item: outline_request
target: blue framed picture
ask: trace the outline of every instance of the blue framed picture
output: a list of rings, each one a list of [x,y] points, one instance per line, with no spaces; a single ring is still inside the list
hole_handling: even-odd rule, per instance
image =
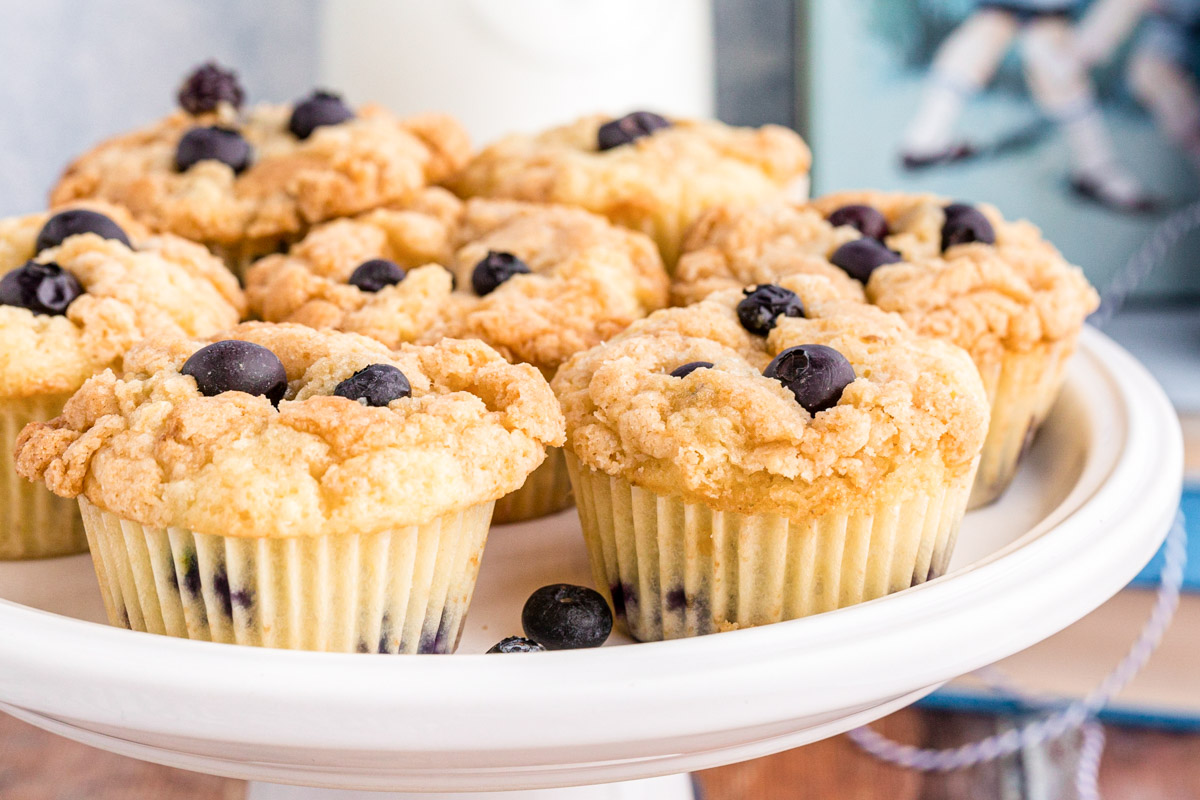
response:
[[[1041,226],[1068,258],[1084,267],[1094,283],[1103,288],[1163,219],[1200,198],[1200,0],[809,0],[799,8],[798,107],[814,153],[814,188],[817,193],[857,187],[932,191],[957,198],[990,201],[1011,217],[1027,217]],[[1139,291],[1143,299],[1193,301],[1200,295],[1200,235],[1183,241]]]

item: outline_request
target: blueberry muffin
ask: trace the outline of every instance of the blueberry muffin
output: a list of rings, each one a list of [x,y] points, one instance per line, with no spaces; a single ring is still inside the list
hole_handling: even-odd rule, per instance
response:
[[[607,343],[575,356],[561,368],[552,383],[567,416],[567,461],[596,582],[609,594],[615,612],[638,640],[676,638],[780,621],[860,603],[932,578],[945,571],[965,509],[986,430],[988,405],[977,371],[961,348],[913,333],[899,316],[843,297],[827,278],[800,275],[753,287],[718,292],[698,304],[656,312]]]
[[[315,223],[402,201],[461,167],[470,155],[465,131],[450,117],[432,114],[400,120],[376,105],[352,109],[335,94],[319,91],[288,105],[259,105],[242,111],[243,91],[233,74],[209,63],[193,73],[179,92],[180,109],[154,124],[99,144],[69,166],[50,196],[54,206],[79,198],[102,198],[125,206],[143,223],[155,230],[167,231],[207,245],[223,257],[238,274],[253,258],[275,251],[298,238]]]
[[[202,246],[170,235],[151,235],[120,209],[98,203],[71,204],[55,213],[40,213],[0,220],[0,462],[5,503],[0,504],[0,559],[36,558],[82,552],[87,548],[77,507],[20,478],[13,470],[12,453],[17,434],[27,423],[57,416],[69,396],[97,371],[119,366],[126,350],[146,335],[203,336],[235,325],[244,311],[244,301],[234,276]]]
[[[643,235],[613,225],[603,218],[578,208],[478,198],[462,202],[444,190],[430,189],[406,210],[384,209],[318,226],[286,254],[268,256],[255,264],[247,273],[247,293],[252,312],[269,321],[294,322],[368,335],[394,347],[408,341],[433,341],[443,336],[482,339],[511,361],[533,364],[549,379],[567,357],[610,338],[635,320],[667,304],[668,278],[653,243]],[[561,454],[556,449],[522,489],[499,501],[494,520],[503,523],[545,515],[570,505],[570,485]]]
[[[655,240],[669,269],[673,267],[685,229],[707,208],[721,204],[754,203],[787,194],[799,199],[807,195],[810,152],[798,135],[783,127],[768,125],[758,129],[731,127],[715,121],[668,119],[649,112],[635,112],[617,119],[596,115],[534,135],[511,135],[486,148],[446,184],[463,196],[482,196],[576,205],[603,215],[618,224],[648,234]]]
[[[63,497],[78,498],[110,620],[129,628],[196,639],[282,648],[351,652],[448,652],[455,647],[477,575],[494,500],[515,489],[543,459],[545,446],[562,444],[563,420],[550,388],[534,367],[510,364],[483,342],[455,340],[394,350],[365,337],[292,325],[247,323],[211,340],[160,338],[145,341],[126,355],[123,374],[108,370],[88,380],[58,418],[26,427],[17,445],[17,470]]]
[[[955,343],[969,352],[981,374],[993,411],[971,504],[975,508],[996,500],[1010,484],[1020,457],[1056,399],[1085,318],[1098,306],[1098,296],[1080,269],[1072,265],[1027,221],[1006,221],[994,207],[950,202],[937,196],[864,191],[833,194],[803,205],[769,204],[750,209],[714,209],[690,233],[672,290],[675,303],[690,303],[715,290],[797,273],[828,275],[833,271],[848,297],[861,292],[869,303],[901,314],[915,331]]]

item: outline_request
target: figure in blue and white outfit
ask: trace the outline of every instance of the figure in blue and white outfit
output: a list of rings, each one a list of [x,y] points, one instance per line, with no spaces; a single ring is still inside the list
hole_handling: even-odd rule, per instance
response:
[[[1150,113],[1163,133],[1185,153],[1196,171],[1200,175],[1200,85],[1197,81],[1197,72],[1200,68],[1200,0],[1097,0],[1080,23],[1077,36],[1077,51],[1082,61],[1090,67],[1107,62],[1140,21],[1145,18],[1134,44],[1127,67],[1127,78],[1133,94]]]
[[[1033,98],[1045,114],[1059,124],[1070,150],[1070,184],[1076,193],[1121,211],[1146,211],[1155,203],[1137,179],[1119,161],[1097,101],[1090,77],[1076,50],[1073,21],[1084,0],[982,0],[970,15],[940,46],[934,58],[923,97],[901,148],[904,164],[911,169],[958,160],[974,153],[971,143],[955,136],[955,129],[967,101],[990,83],[999,65],[1015,43],[1019,43],[1027,83]]]

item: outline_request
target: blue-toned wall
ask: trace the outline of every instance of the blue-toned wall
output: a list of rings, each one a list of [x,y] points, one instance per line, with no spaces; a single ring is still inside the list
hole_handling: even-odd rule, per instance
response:
[[[897,145],[921,94],[922,70],[902,67],[893,49],[869,29],[868,13],[877,13],[881,0],[809,0],[807,79],[811,102],[810,141],[814,151],[814,185],[818,192],[868,186],[900,190],[926,189],[958,198],[990,201],[1011,217],[1028,217],[1043,227],[1068,258],[1084,267],[1095,284],[1102,287],[1167,214],[1122,215],[1075,199],[1066,191],[1067,151],[1063,140],[1052,127],[1027,150],[910,175],[898,168]],[[1122,160],[1149,187],[1175,207],[1200,196],[1198,178],[1181,155],[1163,139],[1146,115],[1127,102],[1112,102],[1104,108]],[[1038,121],[1018,74],[1004,78],[1006,91],[983,93],[969,105],[961,127],[974,133],[993,134]],[[1143,295],[1183,297],[1200,295],[1200,235],[1193,234],[1144,284]]]
[[[276,0],[272,2],[239,2],[235,0],[36,0],[0,0],[0,142],[0,215],[21,213],[44,206],[47,192],[68,158],[104,137],[157,118],[173,106],[175,89],[188,68],[210,57],[237,65],[253,98],[283,100],[305,93],[315,80],[316,0]]]

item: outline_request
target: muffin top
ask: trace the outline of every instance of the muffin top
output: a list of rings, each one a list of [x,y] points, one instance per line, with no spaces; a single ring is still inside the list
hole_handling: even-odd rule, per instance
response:
[[[987,432],[988,406],[978,373],[966,354],[952,345],[912,333],[898,315],[842,298],[836,286],[820,276],[792,275],[772,287],[722,291],[695,305],[656,312],[604,345],[574,356],[552,381],[567,418],[567,448],[586,465],[653,491],[739,513],[774,513],[794,518],[822,513],[927,482],[969,475]]]
[[[769,124],[758,129],[733,127],[714,121],[680,119],[668,120],[646,112],[637,112],[619,119],[597,114],[535,135],[513,134],[487,147],[446,184],[462,195],[500,197],[583,206],[623,226],[653,234],[662,226],[681,231],[704,208],[721,203],[757,202],[780,193],[799,179],[806,179],[811,161],[810,151],[797,134],[786,128]],[[673,262],[679,242],[663,242],[658,242],[669,265]]]
[[[653,243],[643,235],[613,225],[603,218],[578,208],[475,198],[464,203],[442,189],[428,189],[405,210],[376,210],[352,219],[334,221],[315,228],[288,253],[260,259],[247,273],[247,294],[252,312],[269,321],[287,321],[366,334],[394,347],[404,341],[431,340],[445,336],[483,339],[511,360],[531,363],[550,375],[569,355],[599,343],[667,302],[667,276]],[[371,270],[380,270],[378,279],[371,279]]]
[[[672,293],[676,302],[692,302],[716,289],[793,273],[829,275],[831,270],[844,273],[838,280],[850,297],[864,284],[866,300],[884,309],[901,313],[916,330],[958,343],[978,359],[991,357],[1002,350],[1023,350],[1076,335],[1085,318],[1098,306],[1098,297],[1080,269],[1068,263],[1029,221],[1008,222],[991,205],[968,206],[931,195],[863,191],[832,194],[807,204],[776,204],[741,210],[724,208],[711,211],[692,229]]]
[[[206,336],[237,324],[244,309],[244,299],[234,276],[202,246],[171,235],[151,235],[120,208],[96,202],[73,203],[59,210],[0,220],[0,336],[0,397],[9,398],[74,391],[91,375],[108,367],[119,367],[123,352],[147,335]]]
[[[126,355],[124,375],[108,370],[88,380],[54,421],[28,425],[16,444],[17,471],[65,497],[84,495],[95,506],[151,527],[178,526],[202,533],[245,537],[284,537],[368,533],[426,522],[516,490],[543,459],[545,447],[562,443],[563,418],[548,384],[531,365],[511,365],[481,341],[445,340],[431,346],[405,345],[394,351],[367,337],[285,324],[247,323],[211,340],[160,338],[143,342]]]
[[[124,205],[145,225],[200,241],[224,244],[297,235],[313,223],[403,200],[461,167],[469,156],[469,143],[463,128],[449,116],[430,114],[400,120],[374,104],[353,110],[332,94],[320,91],[291,105],[260,105],[239,112],[242,92],[231,73],[224,73],[228,91],[195,86],[199,70],[180,92],[181,109],[154,124],[102,143],[70,164],[50,197],[54,206],[77,198],[102,198]]]

